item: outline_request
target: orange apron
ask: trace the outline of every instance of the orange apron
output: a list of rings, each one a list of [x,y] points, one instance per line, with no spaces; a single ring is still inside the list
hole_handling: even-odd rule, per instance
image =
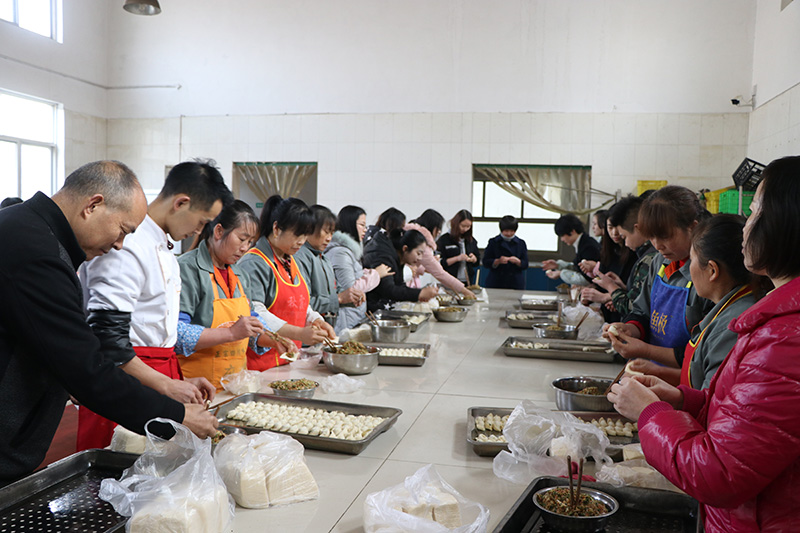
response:
[[[220,379],[226,375],[236,373],[247,368],[247,352],[249,337],[235,341],[229,342],[199,350],[188,357],[179,358],[180,368],[186,378],[205,377],[216,386],[218,392],[222,390]],[[245,295],[240,281],[229,265],[227,269],[228,279],[227,285],[219,270],[215,266],[213,274],[209,274],[214,293],[212,328],[231,327],[241,316],[250,316],[251,312],[249,302]],[[221,286],[226,298],[219,298],[219,290]],[[234,297],[237,287],[240,297]]]
[[[79,411],[77,438],[77,452],[93,448],[104,448],[110,445],[113,431],[117,424],[95,413],[84,406],[80,406]],[[155,370],[174,379],[182,379],[181,370],[173,348],[145,347],[134,346],[133,348],[138,357],[146,364]]]
[[[262,258],[273,271],[276,282],[275,296],[271,304],[264,303],[269,311],[291,325],[299,327],[305,327],[308,307],[310,300],[310,291],[293,258],[290,255],[290,279],[285,279],[286,273],[257,248],[253,248],[246,253],[255,254]],[[252,350],[248,348],[247,353],[247,368],[251,370],[263,371],[290,362],[280,358],[278,351],[274,348],[259,356]],[[296,340],[295,344],[301,348],[301,342]]]
[[[707,326],[703,329],[698,337],[695,341],[690,340],[687,344],[685,349],[683,362],[681,369],[680,384],[692,388],[691,381],[691,363],[697,347],[703,338],[706,331],[713,322],[728,306],[744,296],[751,294],[752,290],[745,286],[730,298],[719,310],[714,316]]]

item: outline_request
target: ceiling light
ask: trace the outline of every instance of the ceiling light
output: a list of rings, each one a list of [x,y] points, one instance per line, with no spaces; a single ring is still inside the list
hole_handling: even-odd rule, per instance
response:
[[[131,13],[139,15],[156,15],[160,13],[161,9],[158,0],[125,0],[124,9]]]

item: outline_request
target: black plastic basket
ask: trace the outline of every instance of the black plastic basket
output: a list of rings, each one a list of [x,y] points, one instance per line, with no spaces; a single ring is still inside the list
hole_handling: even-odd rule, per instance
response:
[[[754,191],[762,179],[761,175],[766,165],[764,165],[746,157],[733,174],[733,180],[737,187],[741,187],[746,191]]]

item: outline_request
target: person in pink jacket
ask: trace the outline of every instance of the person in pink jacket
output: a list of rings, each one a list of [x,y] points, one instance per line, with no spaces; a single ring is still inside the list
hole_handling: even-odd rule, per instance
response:
[[[436,240],[440,233],[445,219],[440,213],[432,209],[427,209],[418,217],[410,222],[406,223],[403,229],[407,231],[414,229],[421,232],[425,238],[427,245],[419,266],[415,270],[413,278],[406,283],[410,286],[416,286],[416,280],[426,272],[430,274],[438,281],[446,287],[469,298],[475,298],[474,294],[459,280],[445,271],[439,260],[434,254],[437,247]]]
[[[796,251],[800,236],[800,219],[796,213],[800,202],[800,155],[774,160],[765,170],[751,207],[752,213],[744,227],[744,264],[753,273],[767,276],[776,288],[731,322],[729,328],[738,335],[738,340],[717,372],[708,389],[699,391],[683,386],[675,388],[652,376],[626,378],[612,387],[608,397],[618,411],[629,418],[638,419],[640,440],[647,461],[675,485],[700,502],[706,532],[788,532],[800,529],[800,492],[796,489],[800,474],[800,291],[800,255]]]

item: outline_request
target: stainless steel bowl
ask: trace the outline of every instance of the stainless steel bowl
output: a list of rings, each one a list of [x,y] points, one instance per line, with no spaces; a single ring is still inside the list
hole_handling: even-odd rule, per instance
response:
[[[312,398],[316,390],[319,386],[319,382],[313,382],[314,386],[309,388],[292,390],[278,389],[274,388],[272,389],[275,396],[289,397],[298,398]],[[275,380],[278,381],[300,381],[296,379],[291,379],[289,380]]]
[[[246,434],[246,431],[244,429],[233,426],[220,424],[217,429],[219,431],[223,433],[226,437],[233,434]],[[215,449],[218,443],[218,441],[216,444],[212,438],[212,450]],[[218,440],[221,441],[225,439],[223,438]]]
[[[560,330],[553,329],[555,324],[537,323],[533,325],[534,336],[540,338],[563,339],[577,340],[578,330],[573,326],[562,324]]]
[[[370,353],[364,354],[344,354],[334,353],[323,350],[322,358],[324,363],[328,369],[335,373],[343,373],[349,375],[358,375],[369,374],[378,366],[379,348],[373,347],[367,347]]]
[[[539,496],[546,493],[562,487],[547,487],[536,492],[533,496],[533,501],[536,507],[541,511],[545,524],[553,530],[565,533],[592,533],[599,532],[604,530],[611,516],[619,510],[619,504],[616,499],[606,493],[591,488],[582,488],[581,493],[586,494],[605,505],[609,510],[606,514],[590,517],[576,517],[557,514],[544,508],[539,501]]]
[[[565,377],[557,379],[552,382],[552,386],[555,391],[556,397],[556,405],[558,410],[571,411],[586,411],[607,412],[614,411],[613,404],[603,395],[598,396],[594,395],[578,394],[579,391],[587,387],[594,386],[598,387],[603,392],[613,380],[608,378],[579,376],[577,377]]]
[[[459,311],[443,311],[440,309],[433,309],[432,311],[435,317],[438,321],[447,322],[460,322],[464,320],[468,313],[468,309],[464,308],[459,308]]]
[[[411,328],[411,324],[404,320],[379,320],[374,323],[370,322],[371,335],[374,342],[393,342],[391,343],[403,342],[408,338]]]
[[[476,304],[478,300],[477,299],[473,299],[460,297],[456,297],[455,299],[458,305],[466,306],[470,306]]]

